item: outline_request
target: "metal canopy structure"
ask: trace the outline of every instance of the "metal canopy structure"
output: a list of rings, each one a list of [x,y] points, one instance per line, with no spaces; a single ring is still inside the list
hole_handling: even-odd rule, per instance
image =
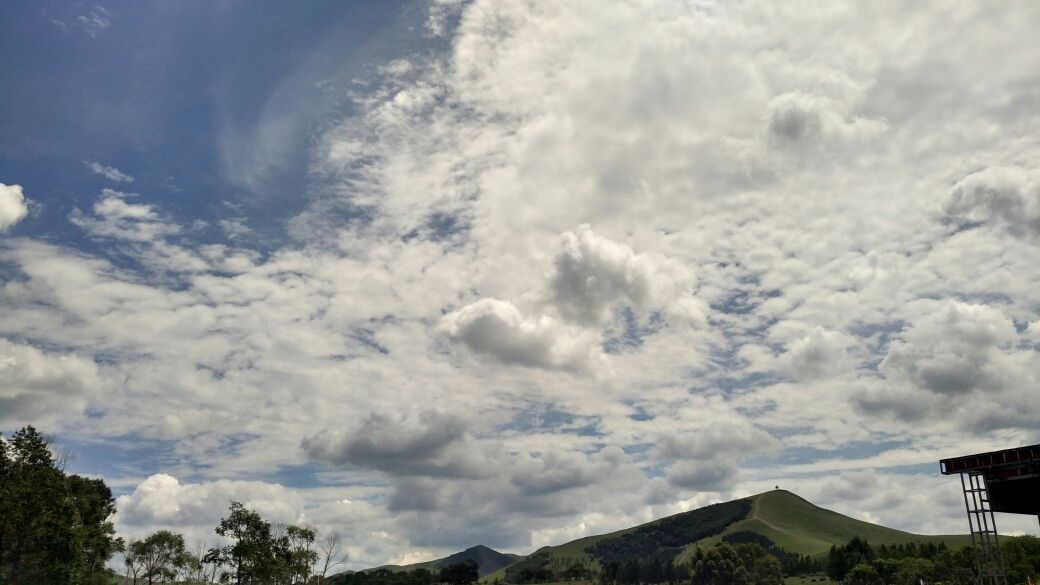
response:
[[[1006,576],[993,512],[1000,512],[1035,515],[1040,516],[1040,445],[1029,446],[944,459],[940,461],[940,470],[943,475],[960,474],[963,494],[969,522],[979,583],[985,584],[1006,585]]]

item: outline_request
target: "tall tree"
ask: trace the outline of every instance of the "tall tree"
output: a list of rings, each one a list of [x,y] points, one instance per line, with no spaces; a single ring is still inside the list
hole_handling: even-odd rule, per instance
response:
[[[313,529],[291,525],[286,528],[285,542],[288,559],[288,575],[290,584],[306,583],[310,576],[312,568],[318,560],[318,553],[315,549],[315,533]]]
[[[87,582],[101,577],[104,581],[104,565],[113,554],[123,548],[123,541],[116,536],[114,526],[108,519],[115,511],[114,499],[111,491],[101,479],[91,479],[73,475],[66,477],[68,492],[79,516],[82,548],[82,572]]]
[[[222,557],[232,571],[233,583],[240,585],[258,585],[267,581],[276,570],[278,562],[275,551],[275,542],[270,525],[257,512],[247,509],[241,502],[231,501],[228,516],[222,519],[216,530],[217,534],[232,541],[229,545],[224,547]]]
[[[326,577],[329,570],[346,561],[347,557],[342,551],[341,537],[337,532],[333,531],[325,535],[321,540],[318,547],[320,552],[320,560],[322,568],[320,575],[319,583],[325,583]]]
[[[68,456],[55,458],[52,442],[30,425],[13,434],[9,440],[0,437],[0,581],[11,584],[88,583],[104,580],[103,564],[122,546],[107,518],[114,512],[114,503],[110,491],[101,480],[66,475],[63,470]]]
[[[140,576],[145,579],[148,585],[172,581],[176,577],[179,570],[185,564],[187,555],[183,536],[167,530],[159,530],[142,540],[132,543],[128,555],[132,556],[139,567]]]

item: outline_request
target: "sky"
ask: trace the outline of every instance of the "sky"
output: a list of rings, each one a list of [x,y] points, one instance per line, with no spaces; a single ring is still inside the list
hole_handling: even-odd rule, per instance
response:
[[[128,538],[166,527],[207,542],[232,498],[271,518],[343,533],[352,568],[432,559],[477,544],[520,553],[780,486],[849,516],[921,533],[966,533],[960,482],[937,472],[940,458],[1040,442],[1040,42],[1036,2],[899,3],[534,0],[68,2],[6,1],[0,9],[0,432],[34,424],[75,454],[69,471],[103,477],[117,495],[115,525]],[[1034,517],[999,515],[1000,531],[1040,533]]]

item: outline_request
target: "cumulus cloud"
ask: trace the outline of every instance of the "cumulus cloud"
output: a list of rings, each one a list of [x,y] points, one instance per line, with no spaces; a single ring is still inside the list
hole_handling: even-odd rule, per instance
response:
[[[539,495],[588,486],[601,481],[607,481],[610,475],[620,466],[624,464],[626,457],[619,447],[608,447],[599,452],[591,459],[579,453],[561,453],[551,452],[537,458],[528,458],[513,467],[512,483],[523,490],[526,495]]]
[[[744,460],[752,455],[773,452],[779,444],[770,434],[755,426],[747,419],[710,401],[702,404],[702,408],[708,411],[705,422],[657,435],[657,455],[666,461],[674,462],[668,468],[666,474],[667,480],[674,485],[688,490],[724,492],[732,488],[735,484]]]
[[[689,296],[694,278],[683,268],[660,259],[635,254],[629,246],[595,234],[589,225],[580,225],[576,232],[565,232],[562,236],[560,249],[555,256],[553,270],[548,283],[550,300],[564,318],[586,325],[601,323],[610,316],[610,311],[618,302],[624,302],[638,309],[662,308],[685,293]]]
[[[883,122],[859,117],[848,118],[840,111],[842,107],[826,97],[809,95],[799,92],[791,92],[774,97],[769,103],[768,133],[771,144],[779,147],[810,144],[817,141],[842,139],[849,140],[873,136],[883,131],[886,127]]]
[[[97,365],[91,360],[71,354],[44,351],[31,345],[15,343],[0,337],[0,420],[13,425],[52,420],[82,412],[94,394],[102,389],[103,381]]]
[[[1040,236],[1040,171],[1015,167],[990,167],[966,176],[955,184],[946,203],[945,210],[948,215],[979,221],[989,222],[1005,228],[1017,235]]]
[[[17,223],[28,214],[28,209],[21,185],[7,185],[0,182],[0,232],[6,231]]]
[[[813,380],[849,371],[853,364],[847,349],[856,342],[849,335],[819,327],[815,327],[804,336],[790,344],[787,350],[779,359],[780,365],[795,377],[802,380]]]
[[[90,170],[95,174],[100,175],[116,183],[129,183],[134,181],[134,177],[114,167],[104,165],[96,161],[92,161],[85,163]]]
[[[658,255],[637,255],[629,246],[595,234],[589,225],[582,225],[574,232],[564,232],[543,292],[533,289],[528,296],[545,295],[533,304],[535,309],[528,315],[512,302],[490,298],[480,299],[441,319],[441,328],[453,342],[503,363],[554,370],[610,373],[610,367],[601,348],[603,332],[615,310],[624,307],[631,309],[635,315],[649,318],[652,312],[677,325],[703,325],[707,320],[708,306],[693,295],[694,280],[691,273],[681,265]]]
[[[526,316],[511,302],[487,298],[477,301],[445,316],[439,325],[452,342],[461,344],[474,353],[486,355],[502,363],[557,370],[588,372],[601,370],[606,367],[599,344],[599,337],[596,333],[564,324],[548,316]]]
[[[483,449],[467,438],[465,421],[458,416],[428,409],[410,417],[372,413],[355,429],[345,432],[325,430],[303,441],[302,447],[310,457],[337,465],[352,465],[380,470],[395,475],[414,476],[478,477],[486,473]]]
[[[928,310],[893,341],[878,369],[886,376],[887,383],[856,391],[851,397],[858,408],[870,414],[894,414],[900,421],[911,422],[938,420],[960,425],[981,433],[1010,428],[1029,428],[1030,424],[1022,414],[1040,408],[1040,400],[1030,390],[1040,376],[1040,353],[1034,351],[1017,331],[1013,322],[998,309],[990,306],[947,301],[926,303]]]
[[[685,489],[697,491],[724,492],[732,488],[739,473],[739,463],[735,461],[709,460],[699,461],[683,460],[675,463],[668,468],[667,479],[674,485]]]
[[[203,537],[215,527],[227,512],[231,500],[240,501],[248,508],[255,510],[272,522],[299,523],[303,517],[303,501],[297,494],[281,485],[257,481],[236,481],[222,480],[209,482],[185,483],[170,475],[159,473],[148,477],[135,486],[132,492],[119,496],[116,500],[117,513],[114,519],[117,529],[127,536],[141,536],[161,527],[177,530],[194,529],[192,536]]]
[[[1003,386],[1003,351],[1016,337],[1014,324],[997,309],[982,305],[971,305],[952,301],[937,305],[933,313],[927,315],[903,332],[902,339],[893,342],[880,368],[887,376],[911,382],[915,387],[943,395],[956,395],[975,390],[996,390]]]

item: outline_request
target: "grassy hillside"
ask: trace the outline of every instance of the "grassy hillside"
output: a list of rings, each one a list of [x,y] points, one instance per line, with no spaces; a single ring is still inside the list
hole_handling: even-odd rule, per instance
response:
[[[747,516],[751,508],[750,500],[745,499],[709,506],[663,518],[641,525],[609,534],[585,537],[562,545],[540,549],[523,560],[489,575],[483,580],[488,581],[498,580],[513,581],[520,571],[532,572],[547,568],[558,574],[575,565],[581,565],[592,570],[598,570],[603,562],[622,561],[628,558],[648,559],[654,557],[670,560],[683,551],[685,544],[719,533],[731,524]]]
[[[602,561],[623,559],[629,556],[670,558],[677,562],[686,562],[696,546],[709,547],[720,541],[724,535],[745,531],[761,534],[789,552],[817,556],[825,555],[832,545],[844,545],[854,536],[861,536],[873,545],[915,542],[945,543],[952,548],[971,544],[968,535],[920,535],[893,529],[859,520],[819,507],[786,490],[774,490],[739,500],[686,512],[613,533],[586,537],[557,546],[544,547],[521,561],[486,575],[481,581],[507,580],[519,571],[547,567],[559,572],[577,563],[597,570]]]
[[[789,552],[817,556],[825,554],[832,545],[846,544],[853,536],[860,536],[874,545],[884,544],[888,545],[912,542],[943,542],[952,547],[970,545],[970,537],[966,535],[920,535],[889,528],[852,518],[817,506],[786,490],[775,490],[750,497],[752,508],[748,517],[731,525],[720,534],[693,543],[676,559],[683,562],[697,545],[704,547],[715,545],[724,535],[742,531],[750,531],[764,535]]]

